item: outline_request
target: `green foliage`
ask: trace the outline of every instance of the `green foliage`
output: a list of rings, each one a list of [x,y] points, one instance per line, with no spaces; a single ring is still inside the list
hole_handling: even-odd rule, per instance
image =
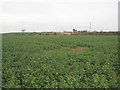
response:
[[[3,53],[2,61],[3,65],[2,76],[3,87],[6,88],[27,88],[31,87],[34,88],[111,88],[120,87],[120,79],[118,71],[120,71],[119,69],[118,54],[118,37],[116,36],[73,36],[55,35],[57,36],[49,35],[44,36],[40,35],[36,36],[30,35],[3,35],[3,49],[2,47]],[[87,49],[79,51],[72,50],[77,47],[79,46],[82,47],[87,47]]]

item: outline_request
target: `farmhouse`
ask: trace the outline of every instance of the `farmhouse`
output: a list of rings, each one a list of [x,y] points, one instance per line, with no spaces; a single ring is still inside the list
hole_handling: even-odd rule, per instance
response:
[[[63,31],[64,35],[72,35],[72,32],[64,31],[64,33]]]
[[[72,35],[73,32],[65,31],[63,32],[55,32],[56,34],[61,35]]]
[[[64,33],[62,32],[54,32],[59,35],[64,35]]]

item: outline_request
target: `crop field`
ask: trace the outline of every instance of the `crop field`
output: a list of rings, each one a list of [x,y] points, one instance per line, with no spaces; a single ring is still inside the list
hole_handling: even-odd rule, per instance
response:
[[[31,35],[13,35],[7,34],[9,35],[3,35],[2,38],[2,68],[3,66],[2,73],[2,84],[4,88],[116,88],[120,87],[120,64],[118,61],[118,36],[94,36],[66,35],[35,35],[37,36]]]

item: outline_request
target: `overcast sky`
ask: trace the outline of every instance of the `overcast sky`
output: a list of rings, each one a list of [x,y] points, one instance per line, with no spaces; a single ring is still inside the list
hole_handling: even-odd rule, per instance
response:
[[[58,31],[71,30],[74,28],[79,30],[88,29],[89,29],[89,24],[91,20],[92,26],[92,30],[117,30],[118,28],[118,1],[120,0],[1,0],[0,3],[1,3],[0,6],[1,7],[0,14],[1,32],[17,32],[22,30],[20,29],[26,29],[26,31]]]

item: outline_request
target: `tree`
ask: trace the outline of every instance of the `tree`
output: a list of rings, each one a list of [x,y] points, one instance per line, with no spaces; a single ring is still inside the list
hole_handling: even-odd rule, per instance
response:
[[[23,32],[25,32],[25,29],[20,30]]]
[[[77,32],[77,30],[75,29],[73,29],[73,32]]]
[[[55,31],[54,35],[58,34],[56,33]]]
[[[102,29],[101,31],[100,29],[100,33],[103,33]]]

